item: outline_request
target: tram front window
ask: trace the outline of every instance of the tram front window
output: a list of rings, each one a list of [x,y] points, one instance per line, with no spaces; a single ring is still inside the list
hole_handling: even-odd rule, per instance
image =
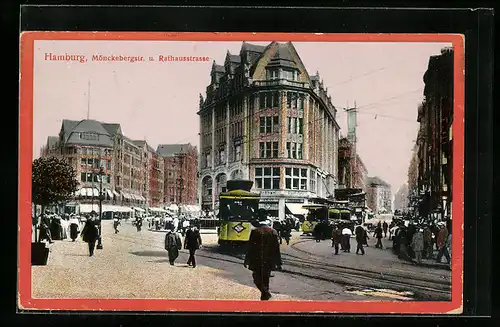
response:
[[[234,200],[236,201],[227,202],[220,206],[220,215],[222,220],[237,220],[250,221],[256,217],[257,213],[257,206],[254,202],[246,201],[242,201]]]

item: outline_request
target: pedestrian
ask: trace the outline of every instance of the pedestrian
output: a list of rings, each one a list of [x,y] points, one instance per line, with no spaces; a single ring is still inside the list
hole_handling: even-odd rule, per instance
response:
[[[350,247],[351,249],[350,243],[350,239],[352,235],[352,231],[348,228],[347,227],[342,230],[342,232],[344,243],[344,252],[346,252],[350,253]]]
[[[425,226],[423,230],[424,247],[423,254],[423,258],[430,259],[434,258],[433,257],[433,250],[432,237],[432,233],[429,227],[430,226]]]
[[[200,248],[202,244],[202,241],[200,233],[196,226],[192,226],[186,230],[186,234],[184,242],[184,248],[188,250],[189,252],[188,266],[192,266],[194,268],[196,267],[196,263],[195,254],[196,250]]]
[[[113,227],[116,235],[119,232],[118,227],[120,224],[120,219],[117,217],[116,216],[113,220]]]
[[[292,222],[290,218],[287,218],[284,223],[282,231],[283,235],[283,237],[285,240],[287,245],[289,245],[293,226],[293,220]]]
[[[383,236],[383,230],[381,226],[381,225],[380,221],[379,223],[375,229],[374,231],[374,235],[377,239],[377,242],[375,246],[377,248],[383,249],[383,246],[381,240]]]
[[[278,236],[277,232],[270,227],[270,222],[262,214],[259,223],[254,222],[255,229],[251,230],[246,256],[244,262],[244,267],[252,271],[253,281],[261,293],[261,300],[269,300],[272,296],[269,289],[269,280],[272,270],[276,269],[280,272],[282,263],[281,258]]]
[[[357,226],[355,230],[356,239],[357,245],[356,254],[360,254],[359,253],[360,250],[363,256],[365,253],[365,251],[363,247],[363,244],[365,240],[365,232],[363,227],[361,226]]]
[[[82,233],[83,241],[88,243],[89,251],[89,256],[93,256],[94,254],[95,246],[96,242],[99,237],[99,231],[97,225],[96,219],[92,216],[90,216],[86,221],[85,225],[82,231]]]
[[[143,222],[143,221],[142,217],[138,216],[140,217],[136,217],[136,228],[138,232],[140,232],[142,228]]]
[[[342,241],[342,237],[343,237],[341,230],[338,225],[335,225],[332,234],[332,247],[336,248],[335,249],[335,255],[338,255],[339,249],[339,245]]]
[[[278,236],[279,244],[282,244],[283,226],[283,225],[282,221],[278,219],[279,220],[274,221],[272,228],[273,226],[273,228],[276,232]]]
[[[70,231],[70,237],[74,243],[77,238],[78,238],[79,230],[79,222],[77,218],[73,215],[69,221]]]
[[[385,222],[384,220],[383,225],[384,238],[387,238],[388,225],[386,221]]]
[[[180,238],[178,234],[169,230],[168,229],[166,234],[165,241],[165,251],[166,249],[168,253],[169,261],[170,265],[174,265],[175,261],[179,255],[179,251],[182,247],[182,243]]]
[[[402,226],[401,225],[398,231],[398,249],[399,247],[398,256],[399,258],[404,260],[408,260],[407,249],[407,232],[406,227]]]
[[[188,219],[184,219],[186,220],[183,220],[182,225],[182,236],[185,236],[187,231],[190,227],[190,225],[191,225],[189,220]]]
[[[422,252],[424,248],[424,242],[423,229],[418,229],[413,236],[411,244],[411,246],[415,254],[416,259],[419,265],[422,261]]]
[[[368,246],[366,247],[370,246],[368,244],[368,239],[369,239],[367,230],[364,227],[363,229],[363,245]]]
[[[437,238],[438,253],[436,262],[440,264],[443,255],[444,255],[446,259],[448,264],[450,264],[451,260],[446,243],[446,242],[448,238],[448,231],[445,224],[440,222],[439,227],[439,232]]]
[[[51,219],[48,211],[44,211],[46,212],[42,215],[40,225],[40,239],[41,241],[46,239],[49,243],[50,244],[54,243],[53,238],[52,240],[52,235],[50,227],[51,223]]]

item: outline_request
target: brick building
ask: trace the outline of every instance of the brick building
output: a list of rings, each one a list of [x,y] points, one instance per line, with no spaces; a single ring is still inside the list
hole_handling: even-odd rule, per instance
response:
[[[187,144],[163,144],[158,146],[157,150],[157,154],[159,158],[163,159],[164,171],[164,190],[163,195],[165,204],[188,205],[194,205],[198,203],[197,198],[197,176],[198,154],[197,148],[189,143]]]
[[[439,55],[430,57],[427,71],[424,75],[425,87],[424,92],[424,100],[418,109],[418,116],[417,120],[420,124],[417,139],[418,173],[418,214],[422,217],[428,217],[434,215],[443,219],[450,218],[452,190],[452,148],[453,96],[453,51],[449,48],[444,48]]]
[[[141,175],[142,189],[142,196],[147,199],[147,206],[152,207],[157,207],[164,203],[163,199],[164,185],[164,166],[163,161],[158,156],[155,150],[145,141],[134,141],[134,144],[140,148],[142,153],[142,167],[140,171]]]
[[[211,83],[207,86],[205,100],[200,94],[200,161],[199,172],[200,178],[198,188],[200,203],[203,209],[217,209],[218,195],[225,186],[228,179],[242,178],[254,181],[253,190],[261,194],[262,206],[275,216],[284,217],[286,208],[293,212],[311,197],[326,197],[332,194],[336,186],[338,142],[339,128],[336,119],[336,110],[318,74],[309,75],[292,43],[271,43],[267,46],[257,46],[244,42],[238,55],[227,53],[224,65],[213,64],[211,72]]]
[[[392,196],[391,185],[386,182],[378,177],[368,177],[367,182],[367,206],[375,213],[388,212],[392,212]]]
[[[102,189],[105,196],[104,204],[111,204],[129,207],[144,207],[150,205],[162,203],[163,195],[163,169],[161,165],[154,171],[150,165],[155,156],[154,151],[145,141],[135,141],[128,138],[122,133],[120,125],[88,120],[75,121],[65,119],[62,123],[59,136],[49,136],[46,144],[41,150],[41,156],[55,156],[63,158],[75,169],[80,186],[75,195],[75,200],[79,203],[93,203],[97,204],[100,184],[98,175],[102,174]],[[156,184],[160,191],[150,188],[151,184]],[[156,171],[157,176],[151,172]]]

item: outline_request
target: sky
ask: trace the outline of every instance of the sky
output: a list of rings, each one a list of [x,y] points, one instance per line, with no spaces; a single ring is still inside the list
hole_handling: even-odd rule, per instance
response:
[[[199,118],[196,114],[199,108],[199,94],[205,95],[206,86],[210,83],[210,72],[213,60],[222,65],[228,50],[233,54],[239,54],[242,42],[118,41],[35,41],[34,72],[34,140],[33,157],[38,158],[40,147],[46,144],[47,136],[58,135],[63,119],[80,120],[88,118],[111,123],[120,123],[124,134],[129,138],[145,140],[154,148],[159,144],[188,143],[199,145]],[[407,171],[418,129],[417,116],[417,107],[423,98],[423,75],[427,69],[429,57],[440,53],[441,48],[451,45],[444,43],[401,43],[293,42],[294,46],[311,76],[318,71],[338,111],[337,119],[343,135],[347,135],[347,118],[344,109],[356,105],[358,109],[357,140],[357,152],[367,167],[369,176],[378,176],[391,184],[393,195],[407,179]],[[205,62],[94,62],[90,57],[100,55],[142,56],[147,59],[151,56],[157,59],[159,55],[188,56],[203,56],[211,58]],[[46,53],[60,55],[86,55],[87,63],[46,60]],[[250,42],[254,44],[266,45],[270,42]]]

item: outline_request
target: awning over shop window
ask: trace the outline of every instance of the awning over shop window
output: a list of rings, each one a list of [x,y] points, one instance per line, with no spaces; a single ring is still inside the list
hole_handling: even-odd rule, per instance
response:
[[[80,213],[89,213],[93,211],[98,212],[99,212],[99,205],[97,204],[80,204],[79,210],[80,208]]]
[[[149,211],[154,212],[167,212],[167,211],[161,208],[153,207],[151,207],[150,206]]]
[[[131,212],[134,210],[132,209],[127,207],[112,205],[103,205],[102,207],[102,211],[105,212]]]
[[[138,211],[141,212],[145,212],[145,210],[139,207],[133,207],[133,209]]]
[[[286,207],[290,212],[291,214],[296,215],[306,215],[308,210],[301,207],[305,204],[301,203],[286,203]]]

